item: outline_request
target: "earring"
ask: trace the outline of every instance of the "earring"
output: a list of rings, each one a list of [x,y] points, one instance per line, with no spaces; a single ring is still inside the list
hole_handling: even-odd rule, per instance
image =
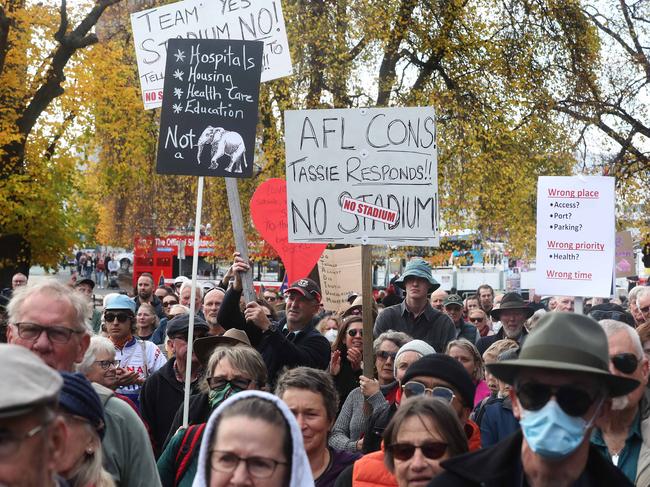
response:
[[[94,455],[94,451],[93,448],[89,447],[85,450],[86,454],[90,456]]]

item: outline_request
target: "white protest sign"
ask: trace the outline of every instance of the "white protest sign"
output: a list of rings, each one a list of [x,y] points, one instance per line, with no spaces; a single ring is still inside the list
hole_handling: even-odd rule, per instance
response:
[[[349,247],[351,248],[332,250],[324,250],[318,262],[318,267],[322,296],[323,308],[328,311],[341,312],[350,305],[346,298],[352,293],[360,293],[362,288],[361,253],[361,246]]]
[[[383,245],[439,246],[439,220],[437,174],[437,155],[435,113],[432,107],[285,111],[285,129],[288,232],[289,242],[330,242],[337,243]]]
[[[594,176],[588,177],[540,177],[538,181],[537,204],[537,262],[535,290],[537,294],[610,297],[615,250],[615,180],[611,177]]]
[[[262,82],[290,75],[292,71],[289,49],[285,26],[280,0],[184,0],[178,2],[133,13],[131,19],[137,62],[144,105],[146,109],[157,108],[161,106],[165,68],[167,42],[170,38],[205,39],[259,40],[264,42],[261,79]]]

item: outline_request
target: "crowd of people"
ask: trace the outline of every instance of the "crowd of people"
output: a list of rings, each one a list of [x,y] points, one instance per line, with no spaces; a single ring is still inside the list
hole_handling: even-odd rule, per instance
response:
[[[191,280],[179,276],[170,287],[156,285],[151,274],[139,275],[134,296],[110,293],[96,310],[91,297],[95,283],[89,276],[69,286],[52,278],[33,283],[18,273],[6,302],[6,326],[0,350],[0,485],[29,487],[194,486],[338,487],[349,486],[650,486],[650,406],[648,388],[650,369],[650,287],[634,287],[625,300],[588,298],[582,313],[575,313],[573,297],[556,296],[543,300],[532,291],[528,300],[515,292],[499,294],[486,284],[467,296],[441,290],[424,259],[412,259],[387,291],[372,302],[373,323],[363,323],[363,299],[351,294],[348,306],[337,313],[324,312],[319,284],[305,276],[290,284],[282,295],[266,288],[251,302],[243,301],[242,277],[251,267],[236,254],[231,270],[214,289],[193,288]],[[372,357],[363,356],[364,330],[372,330]],[[191,392],[186,425],[182,407],[187,378]],[[188,363],[190,321],[193,325],[192,352]],[[195,316],[189,319],[193,293]]]

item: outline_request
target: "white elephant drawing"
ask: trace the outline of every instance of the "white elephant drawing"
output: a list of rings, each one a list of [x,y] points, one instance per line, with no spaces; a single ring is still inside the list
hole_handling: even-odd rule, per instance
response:
[[[209,169],[218,169],[218,161],[223,155],[227,155],[230,159],[230,163],[224,171],[232,172],[234,167],[234,173],[242,173],[243,167],[247,167],[246,152],[243,139],[239,133],[232,131],[228,131],[221,127],[217,127],[207,126],[201,135],[198,142],[198,147],[197,160],[200,165],[202,152],[205,145],[210,144],[211,148],[211,162]]]

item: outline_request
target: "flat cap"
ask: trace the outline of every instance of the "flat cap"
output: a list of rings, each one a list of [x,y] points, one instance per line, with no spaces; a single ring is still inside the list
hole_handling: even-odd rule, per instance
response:
[[[57,402],[63,384],[63,380],[59,373],[49,367],[38,356],[22,346],[7,344],[0,344],[0,390],[0,417],[5,418],[22,415],[40,405]]]
[[[168,337],[172,337],[177,334],[184,334],[188,332],[189,328],[189,320],[190,316],[189,313],[184,313],[174,317],[167,323],[166,332]],[[206,321],[196,314],[194,320],[194,331],[200,330],[209,331],[209,327]]]

